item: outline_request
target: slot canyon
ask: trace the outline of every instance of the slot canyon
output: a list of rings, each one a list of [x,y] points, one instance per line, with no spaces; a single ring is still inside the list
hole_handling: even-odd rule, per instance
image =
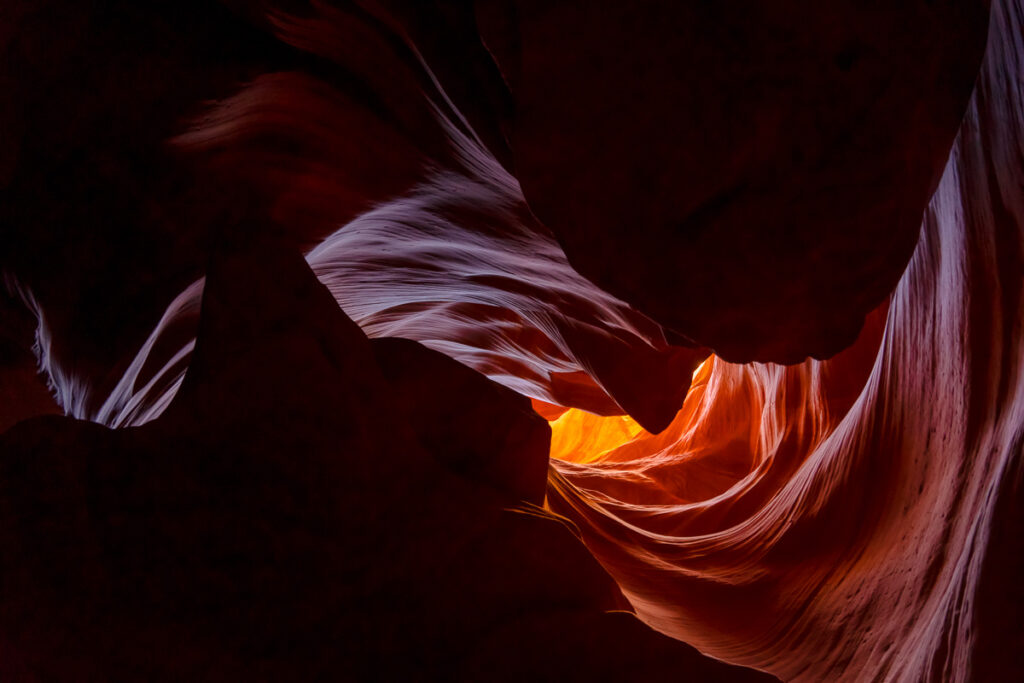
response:
[[[0,681],[783,681],[1024,682],[1024,0],[909,0],[905,2],[479,0],[0,0]]]

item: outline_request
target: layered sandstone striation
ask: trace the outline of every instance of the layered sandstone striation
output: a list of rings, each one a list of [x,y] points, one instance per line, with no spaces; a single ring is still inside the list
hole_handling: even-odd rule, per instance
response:
[[[0,399],[0,653],[4,679],[415,680],[1021,680],[1021,587],[1024,258],[1024,6],[1017,0],[864,6],[850,2],[621,4],[372,0],[352,2],[50,3],[3,6],[0,138],[0,262],[8,295],[0,304]]]

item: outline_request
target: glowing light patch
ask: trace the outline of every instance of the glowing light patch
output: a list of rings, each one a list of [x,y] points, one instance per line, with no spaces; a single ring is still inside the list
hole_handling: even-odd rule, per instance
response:
[[[552,436],[550,454],[552,458],[584,464],[600,461],[603,457],[620,446],[630,442],[640,435],[647,433],[629,416],[617,416],[603,417],[578,409],[570,409],[551,422]]]
[[[634,420],[628,416],[600,416],[580,409],[570,408],[559,414],[551,409],[558,410],[555,406],[540,404],[547,412],[537,411],[549,419],[552,432],[550,456],[560,460],[583,464],[599,462],[621,447],[638,440],[653,437]],[[687,400],[691,398],[695,390],[706,385],[713,364],[711,356],[697,367],[693,373],[693,380]],[[535,401],[535,410],[539,404]]]

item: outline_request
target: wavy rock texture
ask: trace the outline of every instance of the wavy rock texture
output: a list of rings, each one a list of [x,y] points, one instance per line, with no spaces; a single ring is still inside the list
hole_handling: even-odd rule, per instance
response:
[[[670,422],[686,393],[688,376],[708,351],[668,343],[660,326],[574,272],[548,230],[534,219],[516,182],[474,135],[450,122],[462,120],[436,88],[424,95],[420,88],[429,75],[406,48],[380,35],[359,11],[314,2],[307,16],[260,9],[260,21],[282,41],[261,51],[252,26],[230,24],[232,41],[253,40],[243,50],[227,42],[225,58],[213,75],[198,73],[196,58],[162,61],[152,46],[141,50],[140,65],[161,73],[160,83],[138,93],[127,86],[90,117],[111,117],[127,130],[124,137],[139,146],[84,134],[70,143],[44,127],[37,135],[46,154],[25,154],[9,188],[10,246],[4,261],[41,325],[36,340],[59,401],[71,415],[112,425],[142,424],[165,407],[187,364],[202,285],[194,281],[213,245],[239,242],[251,231],[266,231],[311,252],[308,259],[348,313],[373,336],[399,336],[421,341],[530,396],[606,414],[628,412],[656,432]],[[101,56],[84,68],[86,81],[99,79],[119,52],[139,48],[134,38],[107,57],[87,34],[73,57],[91,47]],[[189,17],[141,17],[139,31],[159,46]],[[143,134],[135,131],[156,96],[167,98],[182,128],[171,135],[164,111]],[[195,102],[197,85],[182,89],[165,83],[194,79],[205,86],[203,93],[229,90],[213,102]],[[83,159],[112,157],[110,180],[82,169]],[[73,192],[61,191],[43,171],[54,156],[71,160],[55,166]],[[105,280],[133,291],[122,316]],[[208,35],[186,37],[200,57],[214,48]],[[29,43],[42,20],[30,13],[21,42]],[[119,202],[108,221],[86,214]],[[155,178],[151,186],[126,188],[137,174]],[[180,293],[165,309],[160,300],[175,282]],[[38,194],[70,195],[52,209]],[[228,77],[249,77],[243,86],[225,87]],[[215,12],[209,21],[230,23]]]
[[[180,392],[161,416],[142,427],[116,430],[60,416],[24,421],[0,437],[0,541],[5,551],[0,558],[0,672],[5,680],[491,680],[586,680],[595,671],[618,680],[647,681],[677,666],[707,681],[768,681],[772,677],[722,663],[650,630],[621,609],[622,595],[563,521],[522,500],[544,497],[548,428],[524,398],[411,341],[372,342],[340,310],[300,257],[282,244],[237,247],[211,264],[194,355]],[[487,420],[487,430],[467,429],[438,441],[444,405]]]
[[[529,214],[517,184],[486,152],[452,129],[453,142],[463,151],[461,168],[437,173],[406,197],[387,202],[332,233],[306,257],[343,309],[372,337],[399,337],[419,341],[526,395],[551,403],[576,406],[600,414],[630,414],[652,431],[660,431],[672,420],[688,389],[691,373],[708,351],[667,344],[661,327],[575,273],[550,235]],[[114,426],[140,425],[160,414],[181,381],[191,352],[203,281],[196,281],[177,296],[109,396],[91,392],[87,382],[68,375],[56,380],[56,391],[71,415]],[[41,327],[41,345],[48,348],[49,330]],[[244,119],[233,124],[244,130],[248,122]]]
[[[789,2],[770,17],[757,2],[742,16],[712,3],[679,3],[672,22],[622,9],[574,13],[589,29],[563,32],[574,7],[526,2],[274,2],[137,6],[116,0],[73,9],[56,0],[36,6],[6,3],[3,125],[21,134],[0,142],[1,265],[13,297],[3,301],[3,426],[56,410],[28,367],[29,344],[65,414],[21,422],[0,437],[0,669],[10,680],[140,678],[562,680],[770,680],[751,666],[786,680],[1021,680],[1023,398],[1021,371],[1024,246],[1024,19],[1020,0],[994,2],[983,68],[947,160],[983,45],[986,2],[910,3],[890,10]],[[722,360],[801,360],[808,354],[833,357],[784,366]],[[658,73],[679,61],[686,72],[661,89]],[[786,41],[766,38],[781,22],[795,31]],[[673,27],[708,27],[685,42]],[[679,107],[678,90],[707,108]]]
[[[892,297],[882,327],[870,324],[855,345],[832,360],[789,367],[729,364],[717,361],[705,370],[670,429],[659,435],[628,438],[593,463],[554,462],[552,508],[578,522],[590,549],[612,573],[645,621],[718,657],[763,668],[787,680],[1017,680],[1022,666],[1009,655],[1020,643],[1021,589],[1005,565],[1019,567],[1019,541],[988,548],[991,534],[1021,528],[1019,464],[1024,433],[1024,382],[1021,375],[1024,197],[1021,6],[1011,2],[995,6],[987,59],[941,183],[927,211],[916,252]]]

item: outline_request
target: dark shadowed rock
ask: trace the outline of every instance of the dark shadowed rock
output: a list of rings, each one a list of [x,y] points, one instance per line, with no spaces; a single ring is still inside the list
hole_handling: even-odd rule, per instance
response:
[[[582,273],[664,325],[734,361],[798,362],[808,355],[826,358],[852,343],[866,315],[893,289],[917,242],[922,211],[936,185],[974,83],[986,37],[987,3],[981,1],[884,3],[747,2],[604,3],[512,0],[476,3],[480,31],[510,89],[515,111],[504,124],[516,172],[531,208],[562,242],[571,263]]]
[[[641,625],[632,615],[606,612],[625,605],[616,587],[564,522],[535,506],[516,502],[518,492],[537,497],[536,483],[517,473],[505,487],[500,479],[521,453],[535,476],[538,454],[546,454],[546,427],[511,409],[505,416],[487,414],[498,406],[527,403],[461,366],[411,342],[378,342],[375,349],[314,276],[296,251],[259,240],[256,245],[216,258],[208,277],[196,351],[185,383],[168,411],[143,427],[116,430],[57,416],[24,421],[0,437],[0,671],[5,679],[106,680],[519,680],[557,673],[558,680],[650,680],[652,672],[689,671],[695,680],[760,681],[771,677],[720,663]],[[508,427],[490,433],[474,420]],[[424,377],[444,390],[425,392]],[[485,487],[460,475],[491,480]]]
[[[543,503],[547,484],[550,431],[547,421],[534,412],[529,399],[489,380],[479,373],[440,353],[429,349],[414,341],[394,338],[371,340],[374,357],[391,386],[414,433],[424,448],[448,468],[467,477],[511,494],[514,500],[523,500],[539,505]]]

